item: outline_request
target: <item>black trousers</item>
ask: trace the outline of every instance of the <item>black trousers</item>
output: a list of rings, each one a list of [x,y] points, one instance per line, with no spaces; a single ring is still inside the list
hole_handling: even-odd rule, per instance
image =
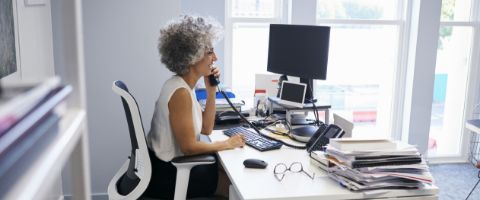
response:
[[[166,199],[173,199],[175,187],[177,168],[170,162],[166,162],[157,158],[154,152],[149,149],[149,154],[152,165],[152,176],[149,184],[143,196],[148,197]],[[187,198],[204,197],[213,196],[215,192],[218,182],[218,167],[217,163],[209,165],[201,165],[193,167],[190,173],[187,195]]]

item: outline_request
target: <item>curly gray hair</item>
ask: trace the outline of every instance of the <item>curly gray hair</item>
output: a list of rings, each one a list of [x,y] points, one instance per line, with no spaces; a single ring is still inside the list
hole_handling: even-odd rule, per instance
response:
[[[189,66],[199,61],[204,57],[207,50],[212,47],[213,44],[219,40],[222,34],[222,26],[217,21],[210,17],[204,17],[184,15],[177,19],[171,21],[160,30],[160,35],[158,47],[159,52],[161,55],[161,62],[165,64],[168,69],[178,75],[182,75],[189,72]]]

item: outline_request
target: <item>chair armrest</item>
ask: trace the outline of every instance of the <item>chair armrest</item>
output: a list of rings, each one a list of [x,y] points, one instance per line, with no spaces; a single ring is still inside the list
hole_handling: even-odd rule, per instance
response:
[[[184,156],[176,157],[171,161],[173,165],[177,168],[176,180],[175,189],[174,200],[182,200],[186,199],[187,190],[189,181],[190,170],[195,166],[199,165],[214,164],[215,162],[215,157],[211,155],[196,155],[192,156]]]
[[[200,134],[199,137],[199,141],[206,142],[207,143],[211,143],[211,140],[208,135]]]
[[[215,163],[215,159],[214,156],[210,155],[194,155],[192,156],[182,156],[173,158],[171,162],[175,165],[175,164],[190,165],[200,165],[211,164]]]

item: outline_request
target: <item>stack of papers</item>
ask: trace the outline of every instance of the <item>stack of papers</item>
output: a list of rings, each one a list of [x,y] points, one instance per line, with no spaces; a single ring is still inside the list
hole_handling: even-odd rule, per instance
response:
[[[329,146],[334,148],[343,150],[344,151],[351,151],[360,149],[363,150],[371,150],[392,149],[396,149],[396,143],[391,141],[387,139],[366,139],[346,138],[333,138],[329,140]]]
[[[328,172],[330,177],[349,189],[353,191],[358,191],[380,189],[416,189],[424,186],[424,184],[431,184],[433,180],[428,168],[415,146],[401,144],[388,140],[378,143],[379,141],[365,140],[366,145],[362,150],[361,145],[362,140],[346,139],[347,142],[342,143],[339,147],[334,141],[334,145],[329,144],[326,149],[326,152],[312,152],[311,158],[318,163],[322,163],[323,168]],[[374,143],[378,144],[379,150],[373,150],[377,149]],[[355,148],[347,145],[351,143]],[[351,150],[356,148],[358,150]]]
[[[219,112],[228,111],[233,110],[229,104],[228,104],[227,100],[223,98],[224,99],[216,99],[215,102],[216,111]],[[230,98],[230,100],[237,110],[241,111],[241,106],[245,105],[245,102],[242,100],[235,98]],[[199,102],[202,107],[202,109],[204,109],[206,104],[206,99],[201,99],[203,100],[199,100]]]

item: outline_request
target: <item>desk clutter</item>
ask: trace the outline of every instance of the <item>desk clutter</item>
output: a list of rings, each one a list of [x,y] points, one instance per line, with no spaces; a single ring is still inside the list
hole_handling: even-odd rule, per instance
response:
[[[310,158],[311,163],[327,171],[330,178],[338,182],[343,186],[353,191],[360,191],[382,189],[418,189],[424,187],[424,184],[433,184],[433,179],[428,167],[416,147],[387,140],[352,139],[350,138],[331,139],[325,151],[315,151],[310,154]]]

